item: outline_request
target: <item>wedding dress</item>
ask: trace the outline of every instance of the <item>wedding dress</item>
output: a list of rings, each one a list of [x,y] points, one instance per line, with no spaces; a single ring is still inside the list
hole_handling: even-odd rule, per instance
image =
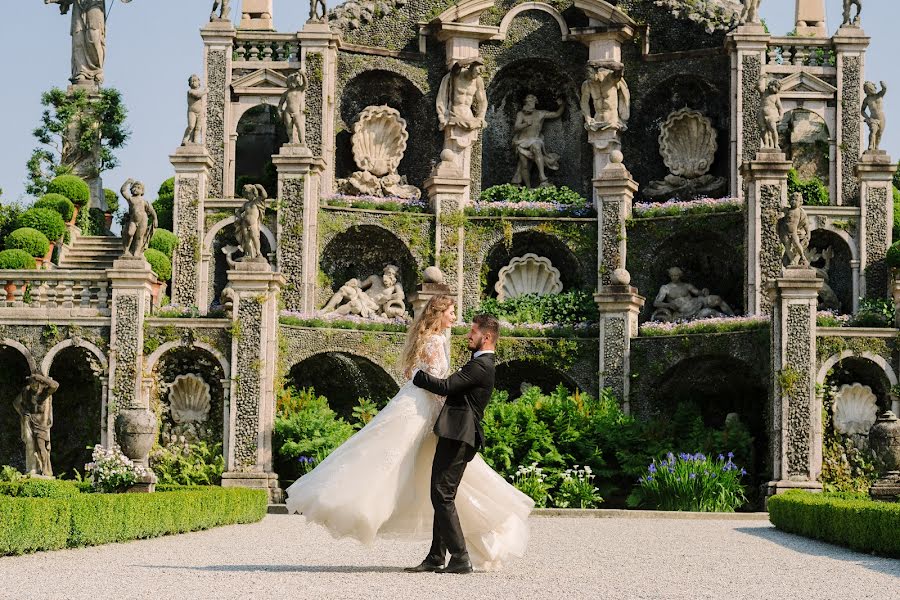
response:
[[[368,424],[322,461],[319,465],[288,488],[286,504],[289,511],[302,513],[308,520],[324,526],[336,537],[350,537],[369,544],[377,537],[403,537],[430,541],[434,514],[430,499],[430,475],[437,439],[432,430],[445,399],[413,385],[411,381],[403,385],[397,394]],[[527,518],[534,505],[532,500],[514,487],[476,455],[466,468],[455,502],[471,561],[479,570],[497,570],[511,556],[524,556],[529,536]],[[446,377],[449,369],[449,343],[444,336],[433,335],[425,343],[425,361],[417,367],[439,377]]]

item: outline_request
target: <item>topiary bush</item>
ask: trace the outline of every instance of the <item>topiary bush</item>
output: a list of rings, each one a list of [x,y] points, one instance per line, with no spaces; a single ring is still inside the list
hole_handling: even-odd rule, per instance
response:
[[[163,229],[156,229],[151,239],[149,246],[152,249],[158,250],[171,259],[178,240],[176,235],[170,231]]]
[[[900,189],[894,187],[892,188],[893,198],[893,240],[900,240]]]
[[[170,230],[174,230],[173,223],[174,189],[174,177],[166,180],[161,184],[158,193],[158,198],[152,203],[158,218],[159,228]]]
[[[158,250],[148,248],[145,252],[145,257],[154,272],[160,280],[167,281],[171,280],[172,270],[172,266],[171,262],[167,256]]]
[[[71,222],[74,216],[75,206],[71,200],[60,194],[53,193],[42,196],[39,200],[34,203],[33,208],[44,208],[54,210],[60,214],[65,222]]]
[[[36,269],[36,260],[28,253],[19,249],[0,250],[0,270],[11,270],[32,269]]]
[[[120,206],[118,194],[114,190],[108,189],[104,189],[104,194],[106,203],[108,208],[106,212],[114,214],[118,212]]]
[[[888,250],[885,259],[885,261],[888,267],[894,269],[900,269],[900,241],[896,241]]]
[[[17,228],[28,227],[38,230],[46,236],[48,240],[55,242],[63,237],[66,231],[66,224],[61,215],[55,210],[44,208],[30,208],[20,215],[16,221]]]
[[[47,193],[54,193],[63,195],[79,207],[85,206],[90,201],[90,189],[86,182],[78,176],[72,175],[62,175],[55,178],[48,184]]]
[[[16,230],[9,234],[4,241],[4,245],[6,249],[11,250],[17,249],[27,252],[31,257],[42,258],[49,252],[49,240],[44,234],[33,228],[24,227]]]

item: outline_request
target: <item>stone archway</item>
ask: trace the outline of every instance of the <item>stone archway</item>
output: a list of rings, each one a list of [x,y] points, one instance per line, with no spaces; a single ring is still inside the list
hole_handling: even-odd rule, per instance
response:
[[[244,184],[262,184],[266,189],[270,198],[277,198],[277,172],[272,161],[272,156],[278,153],[281,146],[289,140],[282,121],[277,112],[276,108],[267,104],[260,104],[244,112],[237,124],[234,157],[234,194],[239,197]]]
[[[525,359],[502,362],[496,366],[495,390],[508,392],[510,400],[515,400],[524,392],[523,385],[527,387],[537,387],[545,394],[550,394],[560,385],[572,391],[581,388],[569,375],[539,362]]]
[[[24,446],[21,440],[20,418],[13,406],[13,401],[24,387],[28,376],[35,371],[34,362],[30,354],[24,346],[10,340],[0,340],[0,466],[8,464],[20,470],[24,470]]]
[[[496,297],[495,285],[498,280],[500,269],[508,265],[513,258],[531,253],[548,258],[554,267],[560,271],[560,279],[563,285],[563,291],[570,291],[584,286],[584,270],[579,259],[563,241],[551,235],[535,230],[525,230],[513,234],[509,243],[502,239],[498,241],[488,250],[483,263],[487,267],[486,288],[480,292],[488,297]]]
[[[221,249],[228,245],[236,245],[236,239],[234,229],[235,217],[231,216],[218,222],[209,229],[204,237],[201,253],[200,275],[201,281],[201,292],[198,305],[203,313],[212,305],[218,304],[221,292],[227,284],[227,260]],[[261,224],[261,251],[267,258],[272,265],[277,266],[277,257],[276,253],[277,245],[275,235],[267,226]],[[234,258],[242,257],[242,252],[238,251],[234,254]]]

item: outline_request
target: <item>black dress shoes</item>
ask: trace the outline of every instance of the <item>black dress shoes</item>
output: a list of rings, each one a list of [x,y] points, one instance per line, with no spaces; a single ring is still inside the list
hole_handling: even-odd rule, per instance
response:
[[[441,568],[436,571],[437,573],[466,574],[473,573],[473,568],[468,557],[458,559],[452,556],[446,567]]]
[[[434,563],[426,559],[421,563],[414,567],[405,568],[404,571],[408,573],[433,572],[437,572],[442,571],[443,565]]]

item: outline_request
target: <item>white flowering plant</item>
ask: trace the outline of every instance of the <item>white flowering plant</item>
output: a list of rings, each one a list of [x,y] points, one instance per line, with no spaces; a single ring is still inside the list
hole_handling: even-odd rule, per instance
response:
[[[516,488],[533,499],[536,507],[541,508],[546,507],[550,498],[549,494],[550,484],[547,480],[547,476],[537,462],[527,466],[519,466],[515,474],[509,476]]]
[[[580,508],[585,509],[598,507],[603,502],[603,498],[599,494],[599,490],[594,484],[595,477],[590,466],[586,465],[582,467],[575,464],[574,468],[568,469],[562,473],[562,481],[554,497],[554,506],[561,508]]]
[[[92,462],[85,464],[85,470],[91,481],[92,486],[96,491],[104,493],[114,493],[123,491],[140,479],[145,477],[151,473],[144,467],[135,463],[123,454],[118,445],[114,444],[108,449],[99,444],[94,447],[92,455]]]

